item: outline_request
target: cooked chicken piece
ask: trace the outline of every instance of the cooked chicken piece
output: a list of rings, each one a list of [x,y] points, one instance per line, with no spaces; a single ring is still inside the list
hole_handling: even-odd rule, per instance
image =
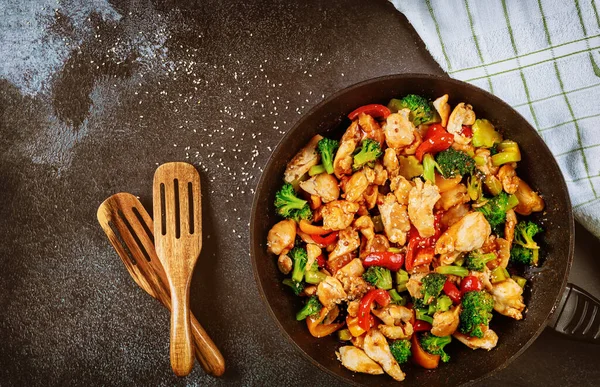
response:
[[[375,236],[374,225],[372,219],[368,216],[365,215],[360,217],[354,221],[354,228],[360,231],[364,235],[367,240],[371,240]]]
[[[382,129],[376,120],[372,116],[367,114],[361,113],[358,118],[358,122],[361,128],[364,132],[366,138],[372,139],[376,141],[382,146],[385,140],[385,135]]]
[[[409,279],[407,283],[407,289],[412,298],[422,298],[423,296],[421,289],[422,289],[421,279],[427,274],[425,273],[418,273],[410,275]]]
[[[303,232],[298,228],[297,231],[297,235],[301,238],[303,242],[308,243],[315,243],[311,236],[310,235]]]
[[[463,203],[450,208],[450,209],[442,215],[441,221],[442,229],[446,229],[456,223],[469,212],[470,206]]]
[[[522,313],[525,307],[522,294],[524,290],[512,279],[510,278],[506,280],[495,284],[493,284],[492,293],[494,301],[494,310],[499,313],[517,320],[521,320],[523,318]]]
[[[389,374],[393,378],[398,381],[404,381],[405,375],[391,353],[388,343],[384,335],[376,328],[371,328],[365,337],[364,344],[364,351],[368,356],[382,366],[385,372]]]
[[[518,187],[515,194],[519,201],[519,203],[514,209],[518,214],[523,215],[528,215],[534,212],[539,212],[543,210],[545,206],[544,200],[534,191],[531,188],[528,184],[521,179],[517,177],[518,183]]]
[[[448,121],[451,109],[448,103],[449,96],[446,94],[433,101],[433,105],[436,110],[440,116],[441,120],[441,125],[446,128]]]
[[[408,206],[409,196],[410,192],[413,188],[413,184],[408,180],[404,176],[399,175],[393,178],[392,177],[390,184],[390,188],[393,192],[399,204],[403,205]]]
[[[435,247],[435,253],[440,254],[451,253],[455,251],[462,252],[468,252],[481,247],[491,233],[491,227],[481,212],[474,211],[464,216],[461,220],[454,224],[440,236]]]
[[[383,308],[371,310],[373,313],[384,322],[384,326],[380,324],[378,328],[385,337],[393,340],[410,338],[414,332],[412,323],[410,322],[413,317],[413,311],[403,306],[392,304],[390,304]]]
[[[410,223],[406,207],[398,203],[394,194],[389,193],[383,198],[383,202],[378,205],[386,235],[391,242],[403,245],[406,243],[406,237],[407,233],[410,229]]]
[[[450,133],[454,135],[454,142],[461,144],[468,144],[472,139],[463,135],[462,134],[462,125],[473,125],[476,119],[476,116],[473,110],[471,105],[463,103],[459,103],[454,109],[449,117],[446,129]]]
[[[458,176],[449,178],[445,178],[441,175],[439,173],[435,173],[435,183],[438,188],[440,193],[442,193],[453,189],[461,182],[462,178],[462,176]]]
[[[356,337],[352,337],[350,341],[356,347],[362,349],[364,348],[364,339],[366,335],[367,334],[363,334],[360,336]]]
[[[346,200],[352,202],[356,202],[361,199],[363,194],[368,187],[369,183],[363,171],[359,171],[354,173],[346,183],[344,187],[345,197]]]
[[[440,266],[445,266],[450,265],[456,261],[461,254],[460,252],[455,251],[448,253],[440,254],[439,261]]]
[[[363,258],[369,254],[375,252],[383,252],[387,251],[390,247],[389,241],[384,235],[380,234],[375,234],[373,238],[365,243],[361,246],[360,257]]]
[[[336,258],[347,254],[352,252],[360,247],[360,240],[358,232],[351,227],[345,229],[340,231],[338,235],[338,240],[333,251],[330,252],[328,259],[332,260]]]
[[[310,270],[313,264],[316,260],[316,258],[322,254],[322,250],[319,246],[315,244],[310,243],[306,245],[307,255],[307,259],[306,270]]]
[[[506,164],[501,166],[498,172],[497,176],[500,180],[502,184],[504,190],[509,194],[514,194],[517,190],[519,184],[519,180],[516,174],[515,167],[516,163],[511,164]]]
[[[441,208],[445,211],[449,210],[450,208],[460,204],[469,202],[470,198],[467,192],[467,187],[463,184],[459,184],[455,186],[455,187],[440,194],[441,198],[436,204],[436,208]]]
[[[452,148],[456,150],[461,151],[468,154],[474,154],[475,150],[475,147],[471,144],[470,143],[466,144],[463,144],[457,143],[456,142],[452,144]]]
[[[515,229],[517,222],[517,218],[515,213],[513,209],[507,211],[506,216],[505,226],[504,233],[504,239],[505,239],[510,243],[508,244],[512,244],[514,237]]]
[[[399,163],[396,152],[393,148],[387,148],[384,153],[383,160],[383,164],[388,173],[389,178],[391,179],[397,176],[399,172]]]
[[[414,141],[416,129],[409,118],[410,109],[402,109],[396,113],[390,114],[387,118],[386,123],[383,124],[383,128],[385,135],[387,145],[391,148],[398,149],[409,145]]]
[[[418,231],[421,237],[429,237],[435,235],[433,208],[435,204],[441,197],[436,186],[429,181],[424,184],[420,179],[415,179],[415,187],[412,188],[409,194],[408,214],[412,223]]]
[[[347,310],[348,316],[352,317],[356,317],[358,315],[358,311],[360,303],[360,301],[359,300],[355,300],[347,303]]]
[[[321,213],[323,218],[323,227],[326,229],[335,231],[344,229],[350,226],[354,218],[354,214],[359,210],[359,204],[343,200],[337,200],[332,202],[331,202],[322,207]]]
[[[364,268],[361,259],[355,258],[335,273],[335,278],[339,280],[342,284],[344,289],[348,296],[348,300],[360,299],[368,290],[369,286],[367,282],[361,277],[364,272]]]
[[[279,269],[281,273],[286,274],[290,273],[292,269],[293,265],[293,263],[291,259],[288,255],[284,254],[281,254],[278,258],[277,264]]]
[[[354,346],[342,346],[336,353],[337,359],[341,362],[343,366],[352,371],[376,375],[383,374],[384,372],[382,368],[377,363],[367,356],[363,350]]]
[[[501,267],[506,268],[508,264],[510,257],[511,242],[503,238],[496,238],[497,252],[497,256],[498,256],[497,260],[493,261],[496,264],[495,267]]]
[[[436,336],[441,337],[450,335],[454,333],[458,327],[460,321],[459,317],[460,311],[460,306],[455,306],[448,311],[442,312],[435,312],[433,318],[433,322],[432,326],[431,333]]]
[[[358,277],[362,276],[364,272],[364,268],[360,259],[355,258],[343,267],[336,273],[336,276],[339,280],[339,276],[351,276]]]
[[[366,166],[362,170],[366,177],[369,184],[384,185],[387,180],[388,176],[388,172],[384,168],[384,167],[381,163],[377,162],[373,168]]]
[[[363,196],[364,202],[368,210],[372,209],[376,206],[379,193],[379,186],[377,185],[372,184],[364,191]]]
[[[317,287],[318,286],[312,285],[308,286],[305,286],[304,290],[304,294],[307,296],[309,296],[316,295]]]
[[[422,138],[418,131],[414,132],[415,137],[411,144],[405,147],[400,150],[401,154],[406,156],[413,155],[416,153],[417,148],[421,145],[422,141]]]
[[[336,153],[333,164],[335,174],[338,179],[342,177],[343,174],[352,174],[353,153],[361,139],[361,131],[358,123],[355,119],[341,138],[339,147]]]
[[[285,254],[293,248],[296,236],[296,221],[289,219],[278,222],[272,227],[268,233],[267,240],[267,250],[275,255]]]
[[[317,144],[323,137],[319,135],[315,135],[305,147],[301,149],[287,165],[284,175],[284,180],[289,183],[299,179],[301,177],[313,166],[317,165],[320,157],[317,148]]]
[[[475,156],[479,156],[485,160],[485,164],[481,165],[476,165],[476,168],[482,172],[487,175],[494,175],[498,172],[499,168],[498,166],[494,166],[492,162],[490,151],[489,149],[481,148],[477,148],[475,151]]]
[[[321,303],[325,308],[330,309],[347,298],[347,295],[340,281],[331,276],[327,276],[325,280],[319,283],[317,287],[317,295]]]
[[[308,193],[320,197],[324,203],[327,203],[338,199],[340,192],[337,179],[334,176],[324,173],[311,177],[311,178],[299,184],[302,189]]]
[[[497,344],[498,340],[497,334],[491,329],[487,329],[484,334],[483,338],[470,337],[463,334],[459,332],[455,332],[453,335],[455,338],[472,349],[478,349],[480,348],[490,350],[494,348]]]

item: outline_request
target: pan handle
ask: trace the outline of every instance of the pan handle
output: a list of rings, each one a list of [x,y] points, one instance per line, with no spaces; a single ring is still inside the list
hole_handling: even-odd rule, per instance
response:
[[[559,303],[549,322],[549,326],[558,332],[578,340],[586,341],[591,343],[600,344],[600,301],[596,298],[581,288],[573,284],[568,283]]]

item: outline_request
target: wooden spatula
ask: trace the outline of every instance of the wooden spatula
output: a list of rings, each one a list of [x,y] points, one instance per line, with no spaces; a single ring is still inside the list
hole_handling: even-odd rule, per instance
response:
[[[169,285],[172,301],[170,355],[172,370],[179,376],[185,376],[191,371],[193,364],[192,348],[190,339],[189,308],[189,292],[193,269],[200,253],[202,245],[200,177],[195,167],[190,164],[182,162],[162,164],[154,173],[153,192],[154,230],[156,251],[165,271]]]
[[[136,197],[128,193],[118,193],[110,197],[102,203],[98,209],[97,215],[98,221],[130,274],[137,284],[149,294],[160,301],[166,308],[171,309],[170,293],[166,274],[155,252],[153,230],[154,226],[152,220],[147,212]],[[192,313],[191,316],[191,329],[194,340],[196,357],[204,370],[209,374],[215,376],[221,376],[225,369],[225,364],[222,354]]]

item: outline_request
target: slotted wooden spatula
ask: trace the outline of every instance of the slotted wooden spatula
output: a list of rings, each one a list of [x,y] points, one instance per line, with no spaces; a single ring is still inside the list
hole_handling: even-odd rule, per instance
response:
[[[193,269],[200,253],[202,245],[200,181],[200,177],[195,167],[190,164],[182,162],[174,162],[161,165],[154,174],[153,193],[154,230],[156,251],[166,274],[170,290],[172,303],[170,349],[170,355],[172,370],[179,376],[185,376],[191,371],[193,364],[192,348],[190,339],[189,308],[189,292]]]
[[[149,294],[160,301],[164,306],[170,309],[171,305],[170,293],[165,272],[156,254],[154,243],[153,230],[154,226],[152,220],[147,212],[136,197],[128,193],[118,193],[105,200],[98,209],[97,214],[98,221],[130,274],[137,284]],[[225,369],[225,364],[222,354],[192,313],[191,316],[191,329],[194,341],[196,357],[204,370],[209,374],[215,376],[221,376]]]

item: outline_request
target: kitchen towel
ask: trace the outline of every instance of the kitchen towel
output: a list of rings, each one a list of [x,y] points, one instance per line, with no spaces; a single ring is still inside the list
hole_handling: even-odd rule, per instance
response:
[[[425,43],[432,56],[451,77],[473,84],[496,95],[511,105],[525,117],[545,140],[557,160],[566,179],[576,219],[599,238],[600,236],[600,4],[592,0],[392,0],[395,7],[406,16]]]

